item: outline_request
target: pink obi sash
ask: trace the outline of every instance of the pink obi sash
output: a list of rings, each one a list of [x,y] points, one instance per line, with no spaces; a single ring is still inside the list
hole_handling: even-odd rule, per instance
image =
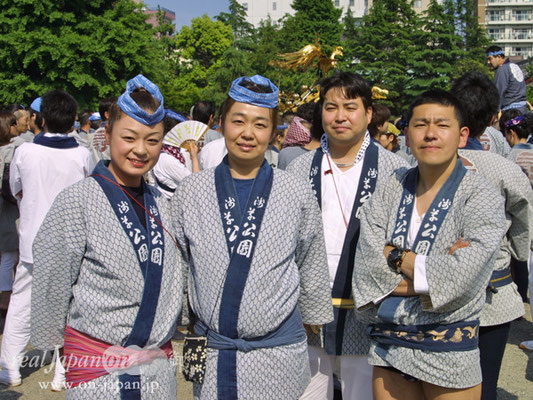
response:
[[[68,388],[73,388],[83,383],[86,383],[112,372],[123,370],[127,370],[136,366],[150,363],[156,359],[163,358],[171,359],[173,355],[172,345],[170,340],[159,349],[141,349],[133,347],[126,348],[119,346],[115,346],[87,335],[66,325],[65,332],[64,355],[64,366],[66,370],[66,380]]]

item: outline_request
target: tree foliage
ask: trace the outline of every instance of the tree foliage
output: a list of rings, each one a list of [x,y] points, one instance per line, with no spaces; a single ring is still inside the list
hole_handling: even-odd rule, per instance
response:
[[[0,88],[0,103],[29,102],[34,98],[53,88],[63,88],[77,98],[81,106],[95,105],[100,98],[122,92],[127,80],[141,72],[156,81],[162,79],[161,70],[163,56],[160,45],[155,42],[153,29],[146,22],[146,17],[140,10],[140,6],[131,0],[55,0],[32,1],[26,0],[0,0]]]

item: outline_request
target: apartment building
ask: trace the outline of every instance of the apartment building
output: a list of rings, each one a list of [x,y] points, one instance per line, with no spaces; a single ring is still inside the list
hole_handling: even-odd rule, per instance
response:
[[[261,20],[267,19],[269,16],[274,22],[280,19],[286,14],[292,14],[295,12],[291,7],[293,0],[238,0],[244,7],[247,12],[247,20],[255,26],[258,26]],[[372,0],[333,0],[335,6],[343,9],[343,16],[350,9],[353,15],[357,18],[361,18],[369,12],[373,2]],[[430,0],[415,0],[413,4],[415,11],[420,12],[426,10]]]
[[[486,27],[488,35],[494,44],[498,45],[503,48],[506,56],[521,56],[525,58],[533,57],[533,0],[478,0],[477,5],[478,15],[480,24]]]

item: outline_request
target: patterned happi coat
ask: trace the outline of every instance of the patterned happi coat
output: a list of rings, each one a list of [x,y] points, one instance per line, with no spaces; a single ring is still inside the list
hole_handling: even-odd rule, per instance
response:
[[[340,354],[345,355],[366,355],[369,349],[370,343],[368,336],[366,332],[367,328],[366,324],[358,321],[354,309],[346,311],[346,320],[343,332],[338,333],[342,338],[342,348]],[[393,173],[396,169],[409,166],[405,160],[389,151],[386,150],[380,145],[373,140],[369,145],[378,147],[378,176],[376,186],[377,187]],[[310,171],[315,153],[322,150],[320,149],[312,151],[297,158],[288,165],[287,171],[303,178],[309,181]],[[319,334],[313,334],[308,331],[308,344],[314,346],[323,347],[330,350],[330,353],[334,354],[322,332]],[[360,183],[354,182],[354,186]]]
[[[144,280],[134,247],[105,194],[95,179],[90,177],[63,190],[57,197],[42,225],[33,245],[34,263],[31,320],[31,342],[36,347],[47,350],[63,346],[65,325],[110,344],[123,346],[128,338],[137,315],[143,293]],[[182,305],[185,267],[178,255],[177,248],[168,233],[164,233],[164,254],[161,287],[154,320],[146,348],[160,347],[172,338]],[[174,360],[162,361],[163,365],[155,370],[144,370],[141,366],[141,399],[176,399],[176,369]],[[120,383],[117,376],[108,374],[80,386],[67,390],[67,399],[120,399]],[[160,193],[153,190],[161,222],[170,232],[171,225],[169,203]]]
[[[529,180],[518,165],[496,154],[484,151],[460,150],[459,154],[466,168],[482,175],[505,199],[505,207],[506,219],[505,223],[506,233],[494,263],[494,271],[504,270],[509,267],[511,256],[524,262],[528,259],[533,231],[533,212],[532,208],[533,194]],[[487,289],[486,303],[480,318],[481,326],[490,326],[502,324],[513,320],[523,315],[525,311],[522,300],[514,283],[497,288],[497,293]]]
[[[510,154],[506,157],[510,160],[517,163],[530,180],[531,185],[533,188],[533,145],[529,143],[520,143],[512,147]]]
[[[274,169],[272,185],[239,308],[237,328],[239,338],[257,338],[276,330],[298,305],[304,324],[320,325],[331,321],[333,317],[328,284],[325,248],[320,211],[307,183],[282,170]],[[208,169],[185,178],[180,184],[171,202],[176,224],[175,232],[189,266],[188,292],[191,307],[195,315],[212,330],[219,332],[219,317],[222,288],[230,260],[215,187],[215,169]],[[258,349],[247,352],[237,351],[236,362],[237,390],[239,399],[297,399],[304,391],[310,380],[310,374],[306,342],[304,338],[300,343],[279,347]],[[218,350],[208,347],[206,373],[204,383],[194,387],[194,396],[198,399],[217,399],[217,378]]]
[[[475,321],[479,318],[485,299],[486,289],[505,229],[503,198],[478,174],[467,171],[458,187],[453,200],[426,259],[426,269],[430,295],[405,297],[394,311],[393,323],[405,325],[449,324],[461,321]],[[378,188],[370,201],[364,206],[361,218],[361,234],[356,255],[356,261],[352,284],[355,303],[360,317],[370,322],[381,322],[377,318],[377,312],[383,298],[395,289],[402,279],[402,275],[389,267],[383,252],[385,244],[390,242],[396,224],[398,208],[402,198],[403,182],[407,171],[400,171]],[[465,388],[481,383],[481,372],[478,349],[465,351],[433,352],[405,347],[379,345],[373,340],[369,354],[369,363],[376,366],[391,366],[411,376],[436,385],[453,388]],[[456,251],[452,256],[447,252],[460,237],[470,242],[470,246]],[[477,335],[476,328],[474,332],[458,331],[458,339],[462,339],[463,335]]]

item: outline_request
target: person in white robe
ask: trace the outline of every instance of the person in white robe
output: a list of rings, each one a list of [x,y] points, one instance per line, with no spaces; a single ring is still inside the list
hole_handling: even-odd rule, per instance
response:
[[[45,132],[36,137],[33,143],[23,143],[15,152],[11,163],[9,180],[11,191],[17,200],[20,212],[19,233],[19,247],[20,257],[16,272],[10,304],[3,333],[0,358],[0,383],[12,386],[21,385],[20,363],[30,339],[30,323],[32,280],[34,263],[32,247],[36,233],[57,195],[66,187],[73,184],[89,175],[94,165],[88,150],[78,145],[75,139],[67,136],[72,128],[77,113],[77,104],[73,97],[63,91],[55,90],[42,95],[41,113],[45,121]],[[61,364],[57,362],[57,372],[52,385],[53,389],[61,390],[64,380],[64,373],[61,369]],[[52,350],[53,346],[44,349]]]
[[[407,164],[401,158],[386,150],[372,139],[367,129],[372,117],[372,101],[371,86],[360,76],[346,72],[339,72],[321,82],[321,91],[319,120],[313,120],[313,127],[320,126],[323,134],[320,148],[299,157],[289,164],[288,171],[310,181],[322,213],[324,228],[332,303],[335,310],[335,320],[323,328],[318,334],[309,332],[309,356],[313,379],[301,399],[333,399],[334,374],[338,362],[340,366],[340,378],[343,398],[367,400],[372,399],[372,369],[367,360],[370,343],[366,333],[366,326],[356,320],[351,292],[351,279],[355,250],[359,236],[359,209],[371,196],[377,184],[391,175],[394,170]]]

